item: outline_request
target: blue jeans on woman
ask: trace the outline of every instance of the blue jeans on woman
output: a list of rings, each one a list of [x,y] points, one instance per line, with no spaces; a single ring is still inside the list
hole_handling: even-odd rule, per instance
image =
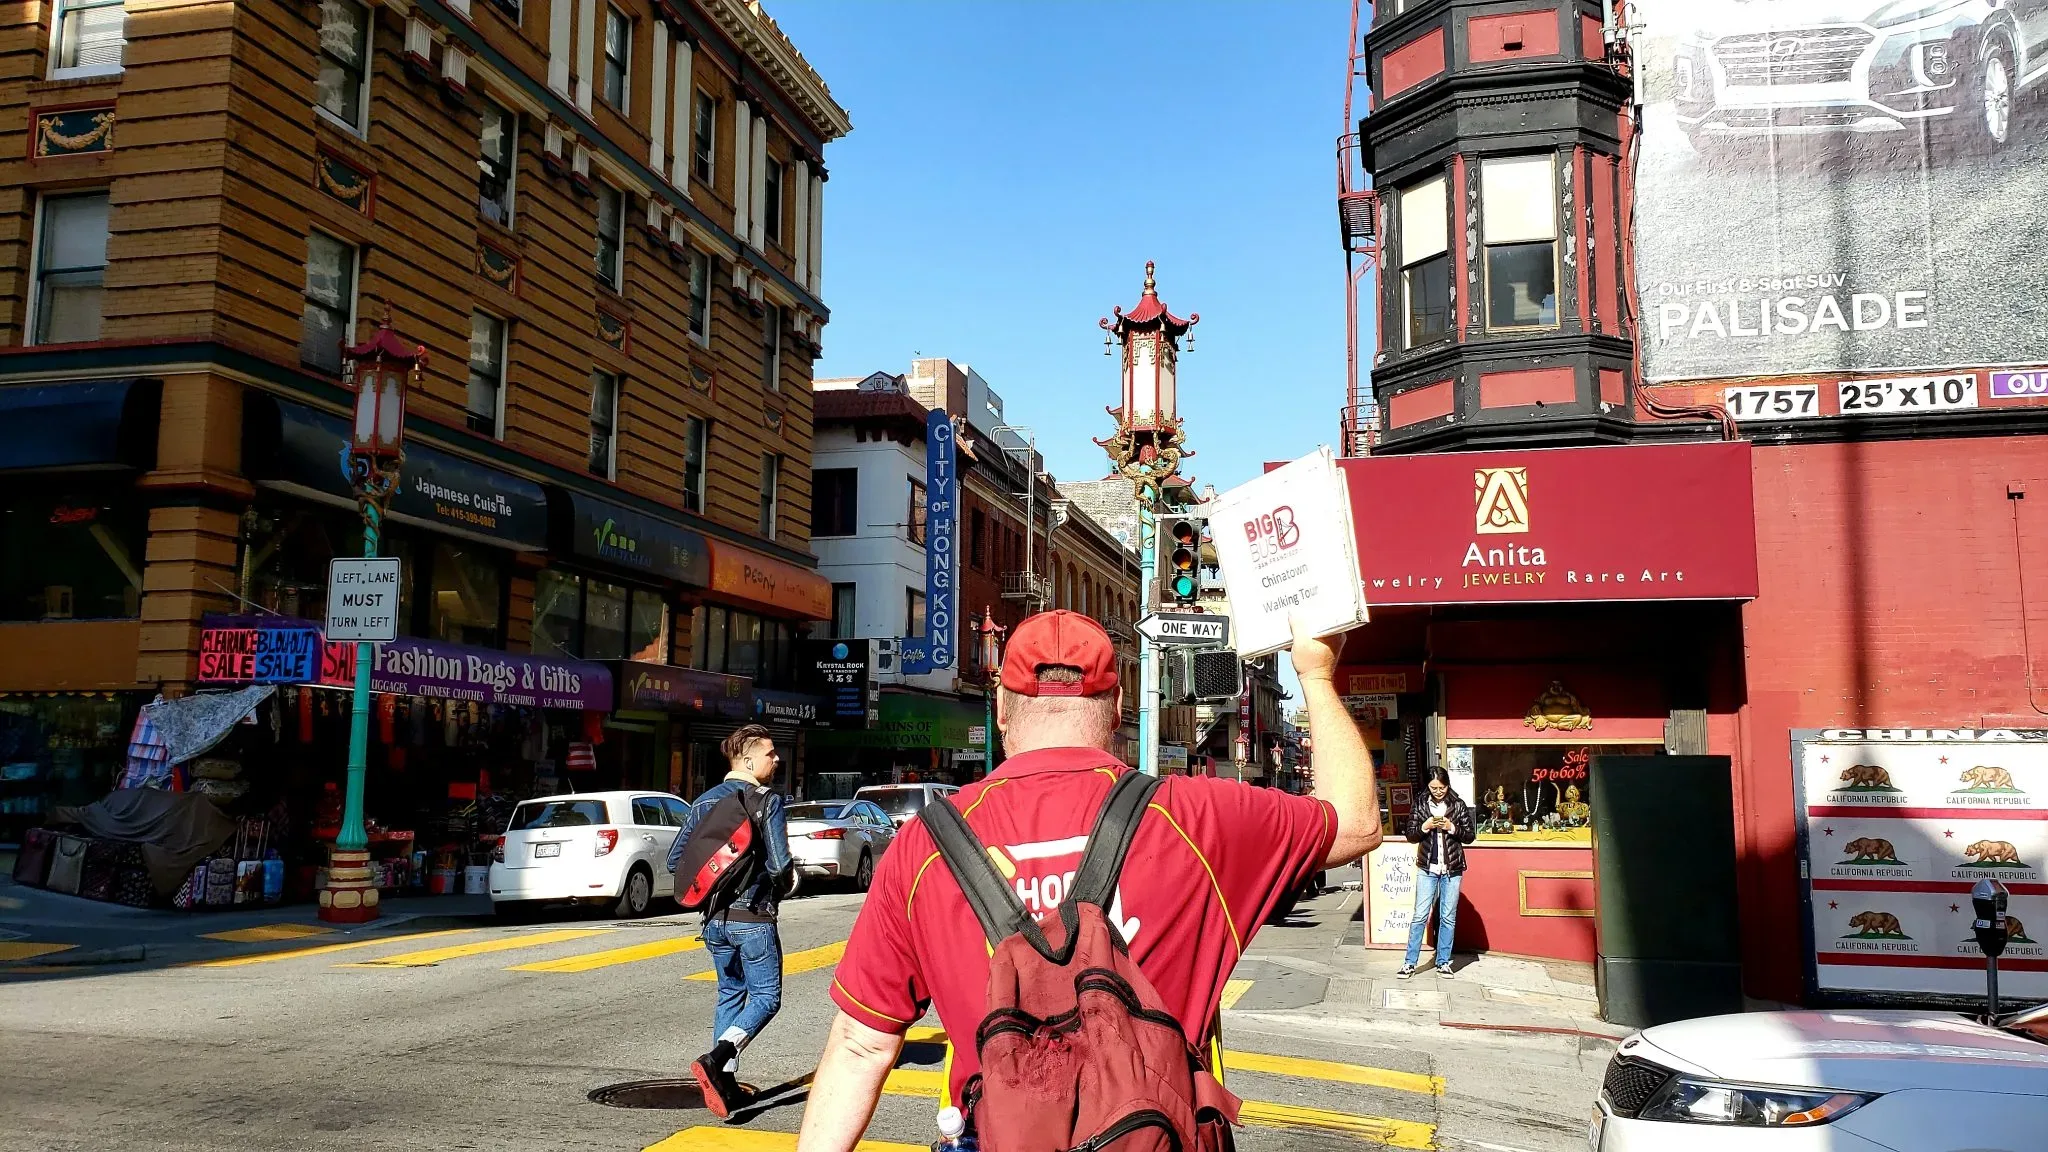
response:
[[[742,1051],[779,1011],[783,978],[783,957],[776,923],[729,921],[722,917],[710,917],[703,924],[703,938],[717,976],[718,996],[714,1016],[714,1041],[731,1040]]]
[[[1414,968],[1419,960],[1423,939],[1433,905],[1437,910],[1438,922],[1435,940],[1435,962],[1438,969],[1450,966],[1462,875],[1437,875],[1426,870],[1418,871],[1415,899],[1405,960],[1405,967]]]

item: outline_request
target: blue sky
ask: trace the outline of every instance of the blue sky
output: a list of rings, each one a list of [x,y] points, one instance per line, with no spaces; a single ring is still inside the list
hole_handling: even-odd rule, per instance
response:
[[[819,376],[905,371],[915,354],[971,363],[1004,398],[1010,421],[1034,427],[1049,470],[1062,479],[1097,479],[1107,467],[1092,438],[1106,436],[1118,389],[1115,361],[1104,358],[1098,318],[1138,300],[1146,259],[1157,260],[1161,296],[1176,313],[1200,312],[1195,349],[1181,364],[1181,406],[1197,456],[1182,469],[1222,490],[1256,474],[1262,461],[1293,458],[1338,438],[1338,411],[1344,399],[1343,261],[1336,226],[1334,144],[1340,131],[1350,6],[1342,0],[1115,0],[768,0],[765,6],[825,78],[854,121],[854,133],[828,148],[824,296],[832,311]]]

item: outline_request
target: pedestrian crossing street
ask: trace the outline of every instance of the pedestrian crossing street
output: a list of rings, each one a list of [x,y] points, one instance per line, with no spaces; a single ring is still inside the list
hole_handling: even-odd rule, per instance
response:
[[[282,924],[207,934],[206,940],[258,948],[173,964],[182,969],[229,970],[310,964],[336,970],[401,972],[429,968],[461,969],[488,966],[537,978],[574,977],[672,957],[695,962],[683,983],[709,986],[716,978],[695,932],[679,924],[640,927],[451,928],[331,940],[340,934],[322,925]],[[1435,1148],[1435,1111],[1445,1086],[1440,1078],[1422,1073],[1227,1048],[1223,1060],[1227,1082],[1243,1098],[1241,1147],[1262,1148],[1254,1133],[1291,1134],[1312,1144],[1421,1150]],[[732,1126],[692,1124],[646,1147],[646,1152],[794,1152],[795,1134]],[[884,1085],[887,1096],[939,1101],[945,1073],[934,1066],[895,1068]],[[36,967],[70,945],[0,941],[0,974],[59,970]],[[785,974],[793,978],[834,968],[846,949],[844,939],[785,953]],[[1403,1118],[1327,1107],[1363,1096]],[[859,1147],[870,1152],[915,1152],[926,1144],[868,1140]],[[915,1045],[945,1044],[943,1031],[919,1027],[907,1038]],[[1253,981],[1231,980],[1221,996],[1226,1009],[1243,997]],[[1260,1093],[1292,1099],[1259,1099]],[[808,1075],[793,1086],[808,1086]]]

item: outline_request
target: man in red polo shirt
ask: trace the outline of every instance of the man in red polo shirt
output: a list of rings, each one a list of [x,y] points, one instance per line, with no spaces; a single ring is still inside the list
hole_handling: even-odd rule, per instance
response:
[[[1109,916],[1186,1036],[1200,1043],[1215,1024],[1222,987],[1251,938],[1279,901],[1319,869],[1350,863],[1380,843],[1380,811],[1370,757],[1332,682],[1341,638],[1327,642],[1295,628],[1293,657],[1309,714],[1316,798],[1209,778],[1175,777],[1162,781],[1131,845]],[[912,821],[883,858],[830,989],[838,1010],[811,1089],[798,1152],[851,1152],[863,1134],[909,1027],[933,1004],[955,1047],[949,1085],[955,1101],[978,1068],[972,1035],[983,1018],[989,966],[983,931],[921,821]],[[1039,614],[1018,625],[1004,659],[995,716],[1009,757],[998,771],[952,798],[1028,911],[1042,915],[1056,909],[1071,885],[1091,826],[1123,764],[1108,752],[1122,712],[1112,643],[1094,619],[1062,610]]]

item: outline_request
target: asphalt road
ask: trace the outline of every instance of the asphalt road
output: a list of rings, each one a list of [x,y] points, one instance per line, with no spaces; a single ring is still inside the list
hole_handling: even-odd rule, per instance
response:
[[[2048,175],[2048,102],[2038,90],[2023,101],[2012,144],[1996,155],[1927,155],[1916,137],[1903,133],[1849,137],[1781,137],[1774,147],[1694,151],[1678,128],[1668,103],[1647,108],[1638,184],[1636,244],[1647,376],[1661,379],[2048,362],[2048,233],[2039,228],[2034,190]],[[1811,275],[1842,277],[1830,288],[1846,310],[1852,293],[1927,292],[1926,325],[1749,338],[1660,331],[1660,304],[1740,299],[1742,327],[1754,327],[1758,301],[1816,294],[1819,289],[1708,291],[1704,297],[1676,294],[1665,287],[1747,278]]]
[[[204,917],[169,921],[182,943],[157,936],[145,963],[57,966],[32,958],[0,967],[0,1147],[55,1150],[406,1149],[774,1150],[793,1148],[804,1091],[832,1013],[825,989],[861,897],[829,892],[786,905],[783,937],[792,968],[782,1014],[742,1060],[743,1080],[784,1089],[739,1127],[724,1127],[696,1108],[610,1108],[588,1099],[607,1084],[686,1076],[687,1061],[707,1046],[714,987],[692,925],[679,916],[627,923],[577,916],[510,928],[471,918],[424,918],[363,933],[317,933],[314,925],[268,925],[234,940],[209,940]],[[1607,1049],[1581,1050],[1577,1041],[1419,1036],[1377,1029],[1370,1011],[1322,1001],[1345,978],[1328,961],[1357,897],[1333,892],[1284,925],[1266,929],[1239,971],[1226,1021],[1230,1087],[1252,1103],[1238,1145],[1249,1152],[1391,1147],[1573,1152]],[[912,1044],[869,1134],[911,1150],[931,1140],[939,1045]]]

